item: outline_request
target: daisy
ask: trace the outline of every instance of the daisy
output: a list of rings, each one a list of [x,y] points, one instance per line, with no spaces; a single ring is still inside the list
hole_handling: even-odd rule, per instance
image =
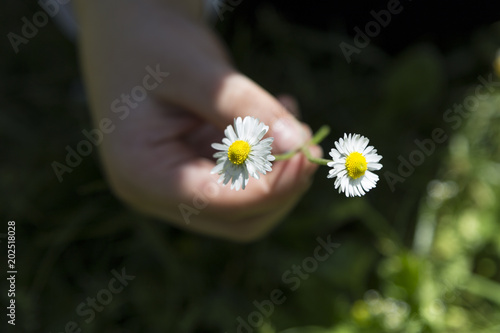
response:
[[[271,163],[275,158],[271,153],[271,145],[274,138],[268,138],[261,140],[270,127],[252,117],[247,116],[243,120],[239,117],[234,120],[234,128],[230,124],[224,132],[226,137],[222,140],[223,144],[213,143],[212,147],[218,151],[213,156],[217,159],[216,166],[212,169],[211,173],[220,175],[218,182],[225,185],[231,181],[231,189],[245,189],[249,179],[249,175],[259,180],[259,173],[264,174],[271,171]]]
[[[355,134],[344,134],[344,139],[340,138],[335,144],[336,149],[332,148],[330,155],[333,160],[326,165],[333,168],[329,172],[328,178],[337,177],[335,181],[335,189],[339,188],[339,193],[344,191],[347,197],[353,196],[362,196],[371,189],[375,187],[379,177],[371,171],[380,170],[383,164],[377,163],[383,158],[375,152],[378,151],[372,146],[368,146],[369,140],[365,137]]]

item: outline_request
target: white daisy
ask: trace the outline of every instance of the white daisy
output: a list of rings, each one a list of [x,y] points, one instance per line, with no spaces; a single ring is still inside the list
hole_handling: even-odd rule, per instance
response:
[[[369,140],[365,137],[355,134],[344,134],[344,139],[340,138],[335,144],[336,149],[332,148],[330,155],[333,160],[326,165],[333,168],[329,172],[328,178],[337,177],[335,181],[335,189],[339,188],[339,193],[344,191],[347,197],[353,196],[362,196],[371,189],[375,187],[379,177],[371,171],[380,170],[383,164],[377,163],[383,158],[375,152],[378,151],[372,146],[368,146]]]
[[[261,140],[270,127],[252,117],[247,116],[243,120],[239,117],[234,120],[234,128],[230,124],[224,132],[226,137],[222,140],[223,144],[213,143],[212,147],[219,151],[214,154],[214,158],[217,158],[216,166],[212,169],[211,173],[220,175],[218,182],[225,185],[231,181],[231,189],[245,189],[250,175],[259,180],[259,173],[264,174],[271,171],[271,163],[275,158],[271,153],[271,145],[274,138],[268,138]]]

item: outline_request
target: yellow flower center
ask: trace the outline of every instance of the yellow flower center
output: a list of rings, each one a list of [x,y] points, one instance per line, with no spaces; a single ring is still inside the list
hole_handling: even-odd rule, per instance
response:
[[[246,142],[242,140],[238,140],[234,142],[233,142],[229,148],[228,151],[228,157],[230,161],[234,164],[239,165],[243,164],[247,158],[250,152],[250,145]]]
[[[361,153],[357,152],[352,152],[346,159],[345,166],[347,170],[348,174],[352,179],[356,179],[364,175],[366,170],[367,170],[367,164],[366,159]]]

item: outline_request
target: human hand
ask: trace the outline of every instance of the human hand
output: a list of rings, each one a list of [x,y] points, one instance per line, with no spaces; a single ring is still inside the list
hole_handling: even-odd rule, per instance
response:
[[[218,176],[209,173],[215,164],[211,143],[220,142],[225,128],[237,117],[253,116],[271,127],[267,135],[274,138],[272,154],[283,153],[299,147],[311,137],[308,127],[299,123],[279,102],[251,80],[234,70],[220,42],[207,27],[197,21],[195,14],[175,7],[166,2],[150,0],[137,2],[82,0],[77,5],[81,29],[80,47],[85,79],[95,122],[108,117],[116,126],[112,133],[106,135],[100,148],[104,171],[115,193],[133,207],[147,214],[166,220],[184,228],[223,238],[241,241],[253,240],[263,235],[279,222],[293,207],[307,189],[317,165],[308,162],[301,153],[288,160],[273,162],[273,171],[257,181],[252,179],[244,191],[235,192],[221,185],[214,191]],[[158,85],[141,100],[123,99],[137,86],[153,86],[154,80],[151,69],[157,70]],[[185,204],[196,210],[187,220],[179,208]],[[310,150],[314,156],[321,156],[321,149],[314,145]],[[193,201],[208,193],[199,206]]]

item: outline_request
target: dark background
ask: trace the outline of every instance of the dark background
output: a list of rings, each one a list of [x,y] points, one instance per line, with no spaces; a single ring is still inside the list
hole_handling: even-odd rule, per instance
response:
[[[488,0],[477,1],[454,1],[450,0],[438,1],[423,1],[401,0],[399,7],[403,7],[403,12],[393,15],[389,26],[383,29],[383,33],[375,38],[374,43],[393,55],[413,43],[424,41],[436,43],[438,47],[447,48],[457,44],[464,36],[469,35],[477,28],[496,22],[499,16],[500,4]],[[309,1],[263,0],[247,1],[243,0],[238,7],[238,15],[249,16],[258,8],[264,5],[272,5],[290,23],[326,31],[333,29],[337,31],[354,37],[354,27],[358,26],[363,30],[365,24],[373,19],[371,11],[378,12],[387,8],[389,1],[371,0],[359,1]],[[251,22],[255,22],[255,17],[251,17]]]

